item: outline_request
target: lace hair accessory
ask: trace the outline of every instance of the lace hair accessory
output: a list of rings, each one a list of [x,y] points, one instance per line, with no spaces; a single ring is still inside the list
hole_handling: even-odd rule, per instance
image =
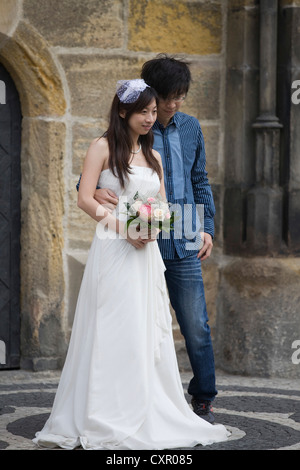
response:
[[[121,80],[117,82],[117,86],[116,91],[118,97],[122,103],[133,103],[138,99],[140,95],[148,86],[143,79],[134,79],[132,80]]]

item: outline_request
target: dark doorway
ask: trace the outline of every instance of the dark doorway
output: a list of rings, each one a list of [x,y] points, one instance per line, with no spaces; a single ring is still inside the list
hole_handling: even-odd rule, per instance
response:
[[[20,224],[21,177],[20,160],[21,138],[21,122],[22,118],[19,97],[15,86],[10,76],[2,64],[0,62],[0,369],[18,368],[20,363]]]

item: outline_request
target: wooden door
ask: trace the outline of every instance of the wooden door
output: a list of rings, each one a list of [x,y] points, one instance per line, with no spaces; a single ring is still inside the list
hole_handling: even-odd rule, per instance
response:
[[[20,233],[20,211],[21,189],[20,152],[21,144],[21,111],[18,93],[11,78],[0,62],[0,369],[18,368],[20,363]]]

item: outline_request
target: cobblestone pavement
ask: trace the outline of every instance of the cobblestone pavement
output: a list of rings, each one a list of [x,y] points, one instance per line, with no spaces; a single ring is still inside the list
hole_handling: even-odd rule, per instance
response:
[[[225,425],[232,433],[230,439],[226,442],[203,447],[199,445],[192,450],[300,450],[300,380],[252,378],[228,375],[217,371],[217,387],[219,392],[214,404],[214,410],[217,422]],[[17,370],[19,371],[0,371],[0,450],[39,450],[31,441],[37,431],[41,429],[50,412],[59,378],[59,372],[32,372]],[[181,376],[187,400],[191,400],[186,391],[190,375],[184,372]]]

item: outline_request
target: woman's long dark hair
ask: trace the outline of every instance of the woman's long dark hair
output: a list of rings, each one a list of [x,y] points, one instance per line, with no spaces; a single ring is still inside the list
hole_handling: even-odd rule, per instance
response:
[[[125,184],[125,180],[131,172],[130,167],[130,160],[133,142],[130,135],[128,122],[132,114],[140,112],[148,106],[152,99],[158,100],[155,90],[148,86],[140,95],[138,99],[133,103],[122,103],[116,94],[113,100],[110,113],[109,127],[105,134],[104,134],[108,141],[109,151],[109,159],[108,164],[113,174],[119,178],[122,188]],[[161,168],[157,160],[152,153],[153,139],[152,129],[146,135],[140,135],[139,140],[146,160],[150,168],[157,172],[160,178],[162,177],[161,172]],[[123,119],[119,114],[123,111],[127,112]]]

